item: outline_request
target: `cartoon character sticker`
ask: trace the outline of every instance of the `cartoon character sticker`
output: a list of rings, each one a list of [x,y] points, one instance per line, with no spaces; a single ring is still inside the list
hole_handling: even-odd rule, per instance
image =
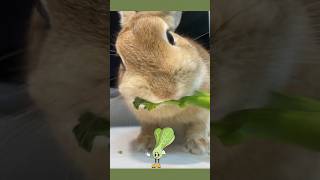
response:
[[[175,138],[174,132],[172,128],[167,127],[162,129],[160,128],[155,129],[154,134],[156,142],[156,144],[154,150],[152,151],[152,155],[155,160],[155,162],[156,163],[152,164],[152,168],[161,168],[160,162],[160,158],[164,155],[166,154],[164,150],[164,148],[165,148],[173,142]]]

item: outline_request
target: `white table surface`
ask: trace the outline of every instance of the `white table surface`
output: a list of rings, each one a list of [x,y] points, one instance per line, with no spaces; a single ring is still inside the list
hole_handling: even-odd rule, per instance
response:
[[[136,168],[140,169],[151,168],[152,163],[154,163],[154,159],[152,157],[148,157],[145,153],[141,152],[137,152],[133,150],[131,144],[134,139],[138,136],[141,127],[112,127],[110,130],[110,156],[111,160],[110,164],[111,168]],[[161,168],[191,168],[193,169],[198,168],[205,169],[210,168],[210,157],[208,154],[200,155],[194,155],[186,151],[182,145],[172,144],[166,150],[166,156],[160,159]],[[119,153],[120,150],[123,153]]]

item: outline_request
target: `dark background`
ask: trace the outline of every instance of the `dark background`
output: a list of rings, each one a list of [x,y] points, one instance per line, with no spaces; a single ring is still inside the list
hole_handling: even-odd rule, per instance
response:
[[[0,81],[9,82],[19,83],[23,82],[25,78],[23,70],[24,64],[24,55],[26,43],[26,36],[28,25],[28,23],[35,0],[7,0],[1,2],[0,9],[0,72]]]
[[[188,12],[183,12],[182,18],[179,26],[176,31],[179,34],[189,37],[193,39],[198,38],[197,41],[201,44],[206,48],[209,49],[209,38],[210,40],[209,33],[209,17],[208,12],[202,11],[190,11]],[[120,64],[121,60],[118,56],[114,55],[116,51],[114,46],[117,35],[117,33],[120,29],[119,20],[119,16],[117,12],[111,12],[110,17],[111,21],[110,28],[110,35],[111,39],[110,52],[112,54],[110,57],[110,87],[116,87],[117,75],[118,68]]]

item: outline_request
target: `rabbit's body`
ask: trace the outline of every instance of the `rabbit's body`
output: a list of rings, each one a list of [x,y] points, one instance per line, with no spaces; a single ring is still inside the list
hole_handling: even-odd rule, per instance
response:
[[[233,111],[248,108],[260,107],[267,102],[271,91],[274,91],[320,99],[320,48],[319,43],[320,3],[316,1],[290,0],[252,0],[248,1],[232,0],[230,1],[214,1],[214,21],[214,47],[213,52],[214,68],[213,89],[215,108],[214,116],[216,120]],[[225,147],[216,138],[213,142],[213,178],[221,180],[228,180],[232,179],[243,180],[285,180],[298,180],[302,179],[315,180],[320,179],[320,153],[307,150],[300,147],[267,141],[255,140],[232,147]]]
[[[159,102],[171,99],[178,99],[184,96],[191,95],[197,90],[209,91],[209,77],[210,65],[208,52],[195,42],[168,31],[176,28],[180,21],[180,12],[122,12],[122,29],[119,34],[116,43],[117,51],[122,59],[123,63],[123,67],[120,75],[119,90],[126,101],[128,106],[137,117],[142,127],[141,132],[137,140],[138,149],[148,149],[154,146],[153,130],[159,127],[185,126],[186,145],[189,151],[193,153],[202,153],[208,151],[209,143],[209,113],[207,110],[195,107],[180,108],[173,105],[163,105],[151,111],[143,110],[134,110],[132,102],[137,97],[143,98],[152,102]],[[172,34],[174,43],[170,44],[169,40],[168,33]]]

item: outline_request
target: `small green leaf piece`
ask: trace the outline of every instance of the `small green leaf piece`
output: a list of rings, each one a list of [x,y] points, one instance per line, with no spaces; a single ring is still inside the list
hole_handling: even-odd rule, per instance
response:
[[[79,119],[79,124],[74,127],[73,132],[74,133],[80,147],[84,148],[88,153],[92,150],[95,137],[100,136],[108,136],[109,132],[108,122],[105,118],[97,116],[91,112],[87,112],[87,113],[82,114]]]

